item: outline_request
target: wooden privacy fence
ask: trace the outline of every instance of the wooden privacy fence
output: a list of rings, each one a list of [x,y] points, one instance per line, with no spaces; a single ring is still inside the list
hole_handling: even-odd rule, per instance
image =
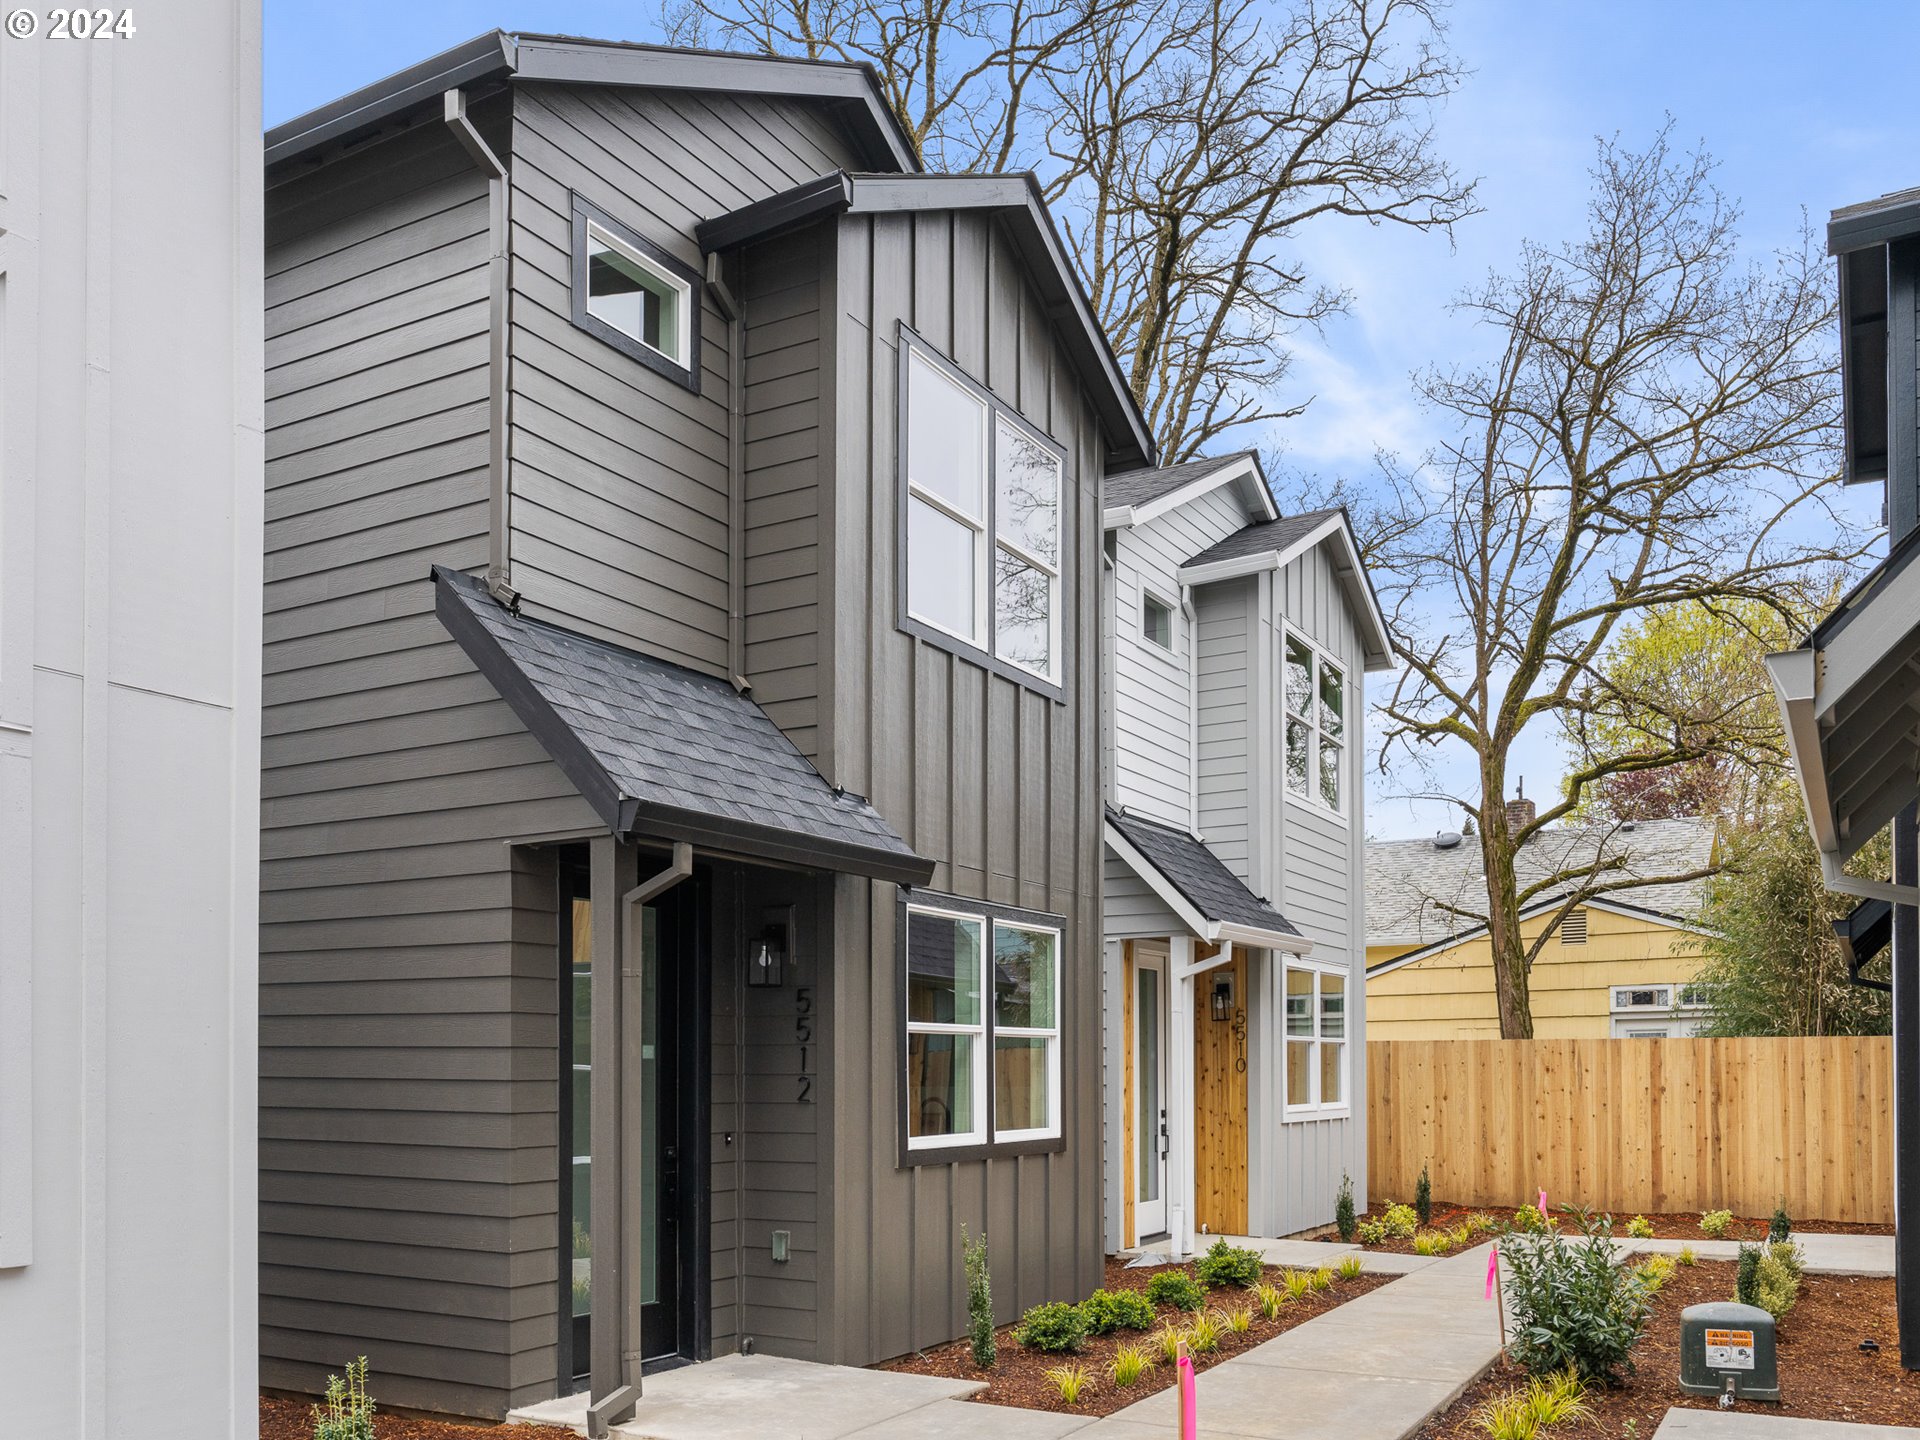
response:
[[[1796,1219],[1891,1223],[1893,1194],[1892,1064],[1889,1038],[1830,1038],[1373,1041],[1367,1044],[1370,1195],[1410,1201],[1423,1164],[1429,1166],[1435,1198],[1510,1212],[1545,1188],[1551,1205],[1578,1203],[1624,1215],[1728,1208],[1741,1215],[1765,1216],[1783,1199]]]

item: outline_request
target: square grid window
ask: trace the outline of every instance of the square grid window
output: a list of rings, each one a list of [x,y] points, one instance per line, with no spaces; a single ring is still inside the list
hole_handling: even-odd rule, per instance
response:
[[[1060,451],[903,331],[905,499],[904,591],[906,616],[932,638],[948,637],[1051,687],[1060,676],[1060,526],[1062,463]]]
[[[1285,972],[1286,1111],[1289,1115],[1347,1110],[1347,1064],[1346,997],[1348,977],[1341,973],[1288,965]]]
[[[1173,610],[1171,605],[1150,593],[1143,592],[1141,626],[1143,635],[1148,642],[1170,652],[1174,649],[1173,632]]]
[[[1293,795],[1313,800],[1337,812],[1343,809],[1346,695],[1343,668],[1289,630],[1283,641],[1284,738],[1283,747],[1286,789]]]
[[[1060,1136],[1059,927],[1004,915],[910,904],[905,913],[906,1030],[905,1123],[908,1152],[1053,1140]]]

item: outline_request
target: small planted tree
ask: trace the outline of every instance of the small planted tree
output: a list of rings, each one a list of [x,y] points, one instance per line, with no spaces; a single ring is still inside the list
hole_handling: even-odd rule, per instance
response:
[[[1789,1240],[1792,1229],[1792,1220],[1783,1199],[1777,1206],[1770,1219],[1768,1234],[1769,1243],[1776,1243]]]
[[[1424,1163],[1416,1185],[1414,1201],[1414,1207],[1420,1224],[1426,1225],[1431,1222],[1432,1207],[1431,1186],[1428,1166]]]
[[[1645,1280],[1617,1257],[1612,1242],[1610,1221],[1583,1208],[1572,1211],[1580,1236],[1564,1238],[1555,1233],[1509,1233],[1502,1244],[1508,1308],[1512,1323],[1511,1358],[1536,1377],[1570,1369],[1584,1383],[1607,1383],[1620,1371],[1633,1371],[1632,1352],[1647,1324],[1651,1306]]]
[[[1343,1243],[1352,1243],[1357,1232],[1357,1219],[1350,1175],[1344,1172],[1336,1200],[1335,1223],[1339,1235]]]
[[[992,1367],[998,1355],[991,1294],[987,1238],[984,1234],[970,1239],[963,1224],[963,1262],[968,1290],[969,1336],[975,1365],[983,1369]]]
[[[312,1407],[313,1432],[314,1440],[375,1440],[374,1422],[375,1406],[365,1387],[369,1361],[362,1356],[347,1364],[345,1377],[329,1374],[323,1404]]]

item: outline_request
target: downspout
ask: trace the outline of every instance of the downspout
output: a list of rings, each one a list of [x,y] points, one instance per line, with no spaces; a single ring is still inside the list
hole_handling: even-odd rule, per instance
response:
[[[742,312],[737,299],[725,281],[719,253],[706,256],[706,289],[728,326],[729,381],[728,478],[728,672],[738,693],[747,694],[751,689],[745,658],[745,553],[746,507],[744,457],[745,435],[745,365]]]
[[[670,865],[623,894],[619,903],[621,920],[620,995],[621,1033],[619,1074],[622,1117],[643,1114],[643,994],[642,949],[639,917],[641,908],[692,875],[692,848],[689,842],[674,842]],[[589,1437],[607,1437],[611,1425],[630,1419],[642,1392],[643,1317],[638,1267],[621,1266],[622,1314],[621,1372],[623,1384],[590,1404],[587,1415]],[[636,1241],[642,1230],[639,1208],[643,1201],[642,1146],[622,1142],[619,1162],[624,1179],[620,1233],[625,1241]]]
[[[507,170],[467,116],[465,91],[457,88],[444,92],[444,121],[454,137],[488,179],[489,207],[489,435],[488,439],[489,555],[485,582],[490,595],[516,612],[519,596],[510,583],[508,453],[508,303],[510,228],[510,189]]]
[[[1181,583],[1180,588],[1180,608],[1185,621],[1188,646],[1187,682],[1188,694],[1188,776],[1187,799],[1190,833],[1198,837],[1203,831],[1199,809],[1199,765],[1200,731],[1198,690],[1199,666],[1199,635],[1197,621],[1197,610],[1192,585]]]

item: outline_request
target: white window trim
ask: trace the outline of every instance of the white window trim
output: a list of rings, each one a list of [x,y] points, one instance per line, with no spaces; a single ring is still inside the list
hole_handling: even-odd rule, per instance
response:
[[[1351,1097],[1355,979],[1347,967],[1296,960],[1288,956],[1280,977],[1280,1004],[1279,1027],[1282,1047],[1279,1070],[1282,1091],[1287,1091],[1288,1068],[1286,1045],[1311,1043],[1314,1051],[1308,1069],[1310,1086],[1316,1093],[1319,1085],[1319,1048],[1327,1042],[1341,1045],[1340,1070],[1342,1100],[1330,1105],[1314,1101],[1296,1104],[1291,1093],[1284,1094],[1283,1123],[1350,1117],[1352,1112]],[[1311,1012],[1315,1032],[1310,1042],[1288,1035],[1286,1025],[1287,971],[1297,970],[1315,975]],[[1329,1042],[1321,1034],[1320,975],[1338,976],[1345,984],[1344,1034],[1336,1041]]]
[[[1062,446],[902,323],[899,328],[900,364],[896,400],[899,416],[897,466],[905,481],[899,529],[898,582],[900,589],[899,614],[914,624],[966,647],[970,654],[1016,679],[1032,679],[1061,700],[1067,667],[1063,653],[1063,585],[1066,527],[1066,454]],[[912,367],[916,362],[961,391],[984,412],[982,519],[973,519],[915,483],[909,471]],[[975,635],[963,634],[911,608],[909,517],[904,510],[915,498],[980,536],[975,564]],[[999,532],[997,510],[999,425],[1003,421],[1054,459],[1056,543],[1062,558],[1050,563]],[[1001,549],[1047,576],[1049,585],[1048,636],[1049,670],[1042,670],[999,652],[994,589],[998,553]]]
[[[1283,800],[1287,803],[1303,803],[1325,815],[1346,819],[1350,813],[1353,778],[1351,766],[1355,718],[1353,714],[1351,667],[1288,622],[1281,626],[1280,650],[1277,667],[1280,687],[1280,778]],[[1321,667],[1332,666],[1341,676],[1343,735],[1336,743],[1342,752],[1339,772],[1340,804],[1328,806],[1319,787],[1319,760],[1323,733],[1318,714]],[[1298,717],[1288,707],[1286,649],[1289,638],[1304,647],[1313,658],[1311,706],[1308,716]],[[1307,790],[1304,795],[1291,789],[1286,773],[1285,754],[1285,727],[1294,719],[1305,719],[1310,735]]]
[[[602,315],[595,316],[600,322],[628,337],[633,343],[659,356],[669,363],[684,368],[691,368],[692,322],[693,308],[698,302],[691,285],[685,279],[670,272],[594,220],[588,218],[587,229],[590,261],[592,245],[596,240],[674,292],[680,301],[675,308],[675,352],[650,344],[641,336],[614,324]],[[592,298],[590,293],[586,302],[591,308]]]
[[[986,1081],[991,1057],[983,1052],[990,1043],[991,992],[986,983],[992,938],[990,917],[932,905],[907,905],[907,934],[910,947],[912,917],[925,914],[972,924],[980,927],[979,970],[975,977],[980,1007],[980,1021],[973,1025],[950,1022],[914,1021],[908,1013],[905,1032],[909,1038],[916,1034],[940,1034],[976,1036],[976,1048],[972,1079],[974,1125],[969,1131],[939,1136],[914,1137],[909,1126],[908,1143],[909,1150],[928,1150],[985,1144],[988,1138]],[[904,950],[900,958],[904,1003],[910,957]],[[908,1083],[903,1072],[902,1083]]]
[[[972,1083],[975,1126],[965,1133],[937,1136],[913,1136],[910,1125],[905,1140],[908,1154],[1058,1140],[1062,1135],[1064,930],[1060,926],[942,905],[910,902],[906,904],[905,945],[910,945],[912,917],[927,915],[979,925],[981,931],[980,974],[981,1019],[979,1025],[906,1020],[903,1056],[910,1051],[910,1037],[916,1034],[956,1034],[976,1037],[978,1048]],[[1000,1026],[995,1021],[991,971],[995,931],[1000,926],[1025,932],[1049,935],[1053,940],[1053,1027]],[[1040,1128],[998,1130],[992,1119],[993,1082],[996,1038],[1040,1038],[1048,1041],[1048,1123]],[[907,1015],[905,990],[909,959],[904,946],[898,960],[902,982],[902,1015]],[[899,1081],[906,1086],[909,1078],[903,1067]]]
[[[1182,617],[1180,606],[1170,600],[1152,586],[1143,581],[1139,586],[1140,602],[1136,610],[1137,620],[1143,645],[1149,652],[1169,661],[1177,661],[1180,651],[1180,624]],[[1145,620],[1145,608],[1149,601],[1161,605],[1169,612],[1169,642],[1165,647],[1153,640],[1147,630]]]

